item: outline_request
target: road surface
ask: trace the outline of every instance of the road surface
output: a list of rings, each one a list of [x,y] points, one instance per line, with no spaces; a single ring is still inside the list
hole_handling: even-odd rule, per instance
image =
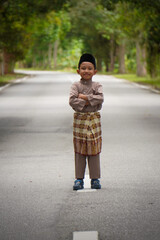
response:
[[[160,95],[141,88],[124,80],[117,79],[111,76],[98,75],[94,76],[94,81],[100,81],[103,85],[105,100],[102,111],[103,147],[101,157],[102,190],[78,192],[72,190],[74,178],[74,157],[72,141],[72,122],[73,112],[68,103],[69,91],[72,83],[79,80],[79,76],[72,73],[48,72],[27,72],[32,75],[21,82],[12,85],[0,92],[0,240],[73,240],[73,233],[81,231],[85,232],[96,231],[100,240],[160,240]],[[88,168],[85,173],[88,174]]]

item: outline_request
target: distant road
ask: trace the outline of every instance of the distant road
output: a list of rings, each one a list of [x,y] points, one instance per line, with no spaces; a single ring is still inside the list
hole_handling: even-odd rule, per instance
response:
[[[74,178],[74,156],[72,142],[72,122],[73,112],[68,103],[69,92],[72,83],[79,80],[79,75],[72,73],[67,73],[43,71],[24,71],[31,76],[21,82],[14,84],[0,92],[0,240],[73,240],[73,232],[82,231],[97,231],[100,240],[160,240],[160,95],[141,88],[126,81],[103,75],[96,75],[93,80],[102,82],[105,99],[102,111],[103,148],[101,156],[102,190],[96,191],[76,192],[72,190]],[[88,168],[86,174],[88,175]]]

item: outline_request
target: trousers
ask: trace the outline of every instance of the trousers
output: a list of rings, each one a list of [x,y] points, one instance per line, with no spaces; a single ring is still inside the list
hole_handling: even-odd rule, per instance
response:
[[[88,159],[88,164],[90,179],[96,179],[100,178],[100,154],[99,154],[92,156],[87,156],[77,153],[75,153],[75,175],[76,179],[81,178],[83,179],[85,174],[86,164]]]

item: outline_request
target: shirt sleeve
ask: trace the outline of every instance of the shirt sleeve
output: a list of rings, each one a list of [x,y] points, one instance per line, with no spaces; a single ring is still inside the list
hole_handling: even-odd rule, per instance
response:
[[[89,102],[91,106],[95,106],[103,103],[104,99],[103,93],[103,89],[101,84],[97,83],[96,87],[95,88],[95,92],[94,90],[93,94],[91,94],[87,95],[88,99]]]
[[[76,111],[82,111],[86,103],[86,101],[82,99],[78,98],[79,93],[77,84],[74,83],[71,87],[69,101],[70,106]]]

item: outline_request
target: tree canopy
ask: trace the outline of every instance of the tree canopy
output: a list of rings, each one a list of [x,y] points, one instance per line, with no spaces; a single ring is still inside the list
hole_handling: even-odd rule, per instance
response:
[[[160,43],[160,0],[155,0],[151,1],[147,0],[82,0],[80,1],[68,0],[0,0],[0,24],[1,28],[0,35],[0,51],[1,73],[13,70],[15,62],[20,61],[25,67],[37,67],[45,69],[53,69],[76,66],[77,59],[82,52],[90,52],[94,54],[97,60],[97,65],[99,70],[124,72],[128,71],[135,72],[140,76],[148,74],[153,77],[159,75]]]

